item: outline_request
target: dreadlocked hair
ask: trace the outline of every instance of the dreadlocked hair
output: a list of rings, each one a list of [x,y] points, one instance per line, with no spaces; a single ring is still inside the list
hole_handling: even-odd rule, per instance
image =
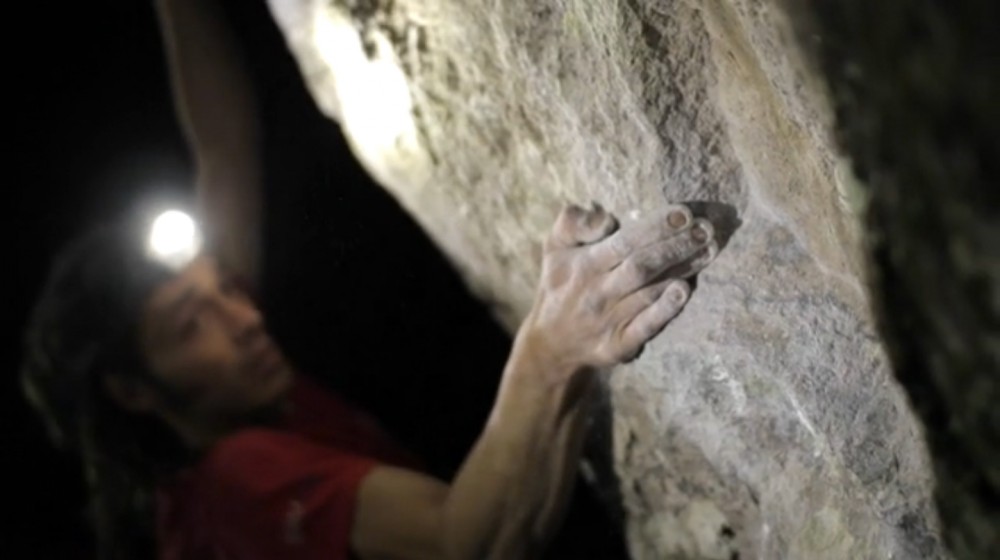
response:
[[[126,560],[155,556],[154,490],[157,481],[191,460],[177,436],[157,418],[128,412],[113,402],[104,389],[104,375],[111,374],[133,378],[158,387],[142,355],[138,341],[138,325],[143,303],[157,285],[171,277],[171,272],[147,259],[135,241],[139,236],[126,224],[100,227],[70,244],[54,260],[45,286],[31,314],[25,334],[21,381],[27,398],[40,415],[56,448],[79,452],[90,497],[86,516],[95,529],[100,560]]]

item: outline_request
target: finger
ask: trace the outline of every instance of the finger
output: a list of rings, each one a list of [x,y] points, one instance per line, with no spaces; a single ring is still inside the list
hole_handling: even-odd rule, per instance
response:
[[[690,211],[685,205],[672,205],[658,211],[652,216],[643,220],[636,224],[618,229],[614,234],[593,246],[592,257],[597,264],[606,269],[611,269],[620,264],[634,251],[644,246],[667,238],[677,234],[688,228],[694,220]]]
[[[616,268],[608,274],[601,291],[611,302],[620,299],[663,277],[668,270],[690,259],[712,242],[714,233],[711,224],[705,220],[699,219],[685,232],[644,247],[632,253]]]
[[[644,287],[628,295],[613,306],[610,312],[612,321],[618,325],[626,325],[634,319],[641,312],[658,301],[665,291],[679,280],[671,278]]]
[[[614,215],[607,211],[598,203],[594,202],[591,209],[586,215],[577,232],[577,240],[582,244],[591,244],[606,238],[618,229],[618,222]]]
[[[557,218],[549,237],[547,244],[549,248],[568,248],[593,243],[605,238],[616,230],[618,226],[617,220],[599,204],[594,203],[590,210],[574,204],[565,205]]]
[[[690,298],[690,287],[686,281],[680,280],[673,280],[656,302],[640,311],[623,329],[620,336],[620,343],[626,357],[637,354],[644,344],[659,333],[672,319],[676,317]]]
[[[686,261],[670,269],[665,276],[671,278],[687,279],[699,273],[711,263],[718,256],[719,248],[717,243],[714,239],[707,245]]]

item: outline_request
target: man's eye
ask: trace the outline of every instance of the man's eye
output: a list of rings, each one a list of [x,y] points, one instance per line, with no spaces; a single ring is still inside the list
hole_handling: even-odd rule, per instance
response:
[[[182,322],[177,332],[178,338],[183,339],[188,339],[197,332],[200,327],[200,319],[196,316]]]
[[[239,286],[236,282],[231,280],[226,280],[220,287],[222,292],[227,295],[241,295],[242,291]]]

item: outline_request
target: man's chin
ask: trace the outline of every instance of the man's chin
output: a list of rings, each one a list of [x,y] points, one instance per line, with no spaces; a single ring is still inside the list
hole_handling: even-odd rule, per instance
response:
[[[258,404],[249,414],[248,423],[256,425],[279,425],[288,411],[289,396],[293,385],[295,373],[290,367],[276,374],[269,380],[266,395],[262,396]]]

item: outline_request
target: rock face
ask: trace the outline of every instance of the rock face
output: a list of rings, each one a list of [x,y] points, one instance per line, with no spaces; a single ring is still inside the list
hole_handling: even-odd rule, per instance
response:
[[[810,71],[779,0],[270,0],[270,6],[320,106],[342,125],[359,159],[433,237],[474,289],[512,331],[527,312],[539,270],[540,244],[562,202],[600,201],[626,222],[670,201],[691,202],[725,231],[727,241],[715,264],[701,275],[688,308],[633,362],[608,377],[607,405],[597,417],[584,470],[622,516],[633,558],[919,559],[944,557],[932,495],[932,471],[918,423],[890,369],[866,302],[856,201],[861,190],[832,140],[832,114],[823,85]]]

